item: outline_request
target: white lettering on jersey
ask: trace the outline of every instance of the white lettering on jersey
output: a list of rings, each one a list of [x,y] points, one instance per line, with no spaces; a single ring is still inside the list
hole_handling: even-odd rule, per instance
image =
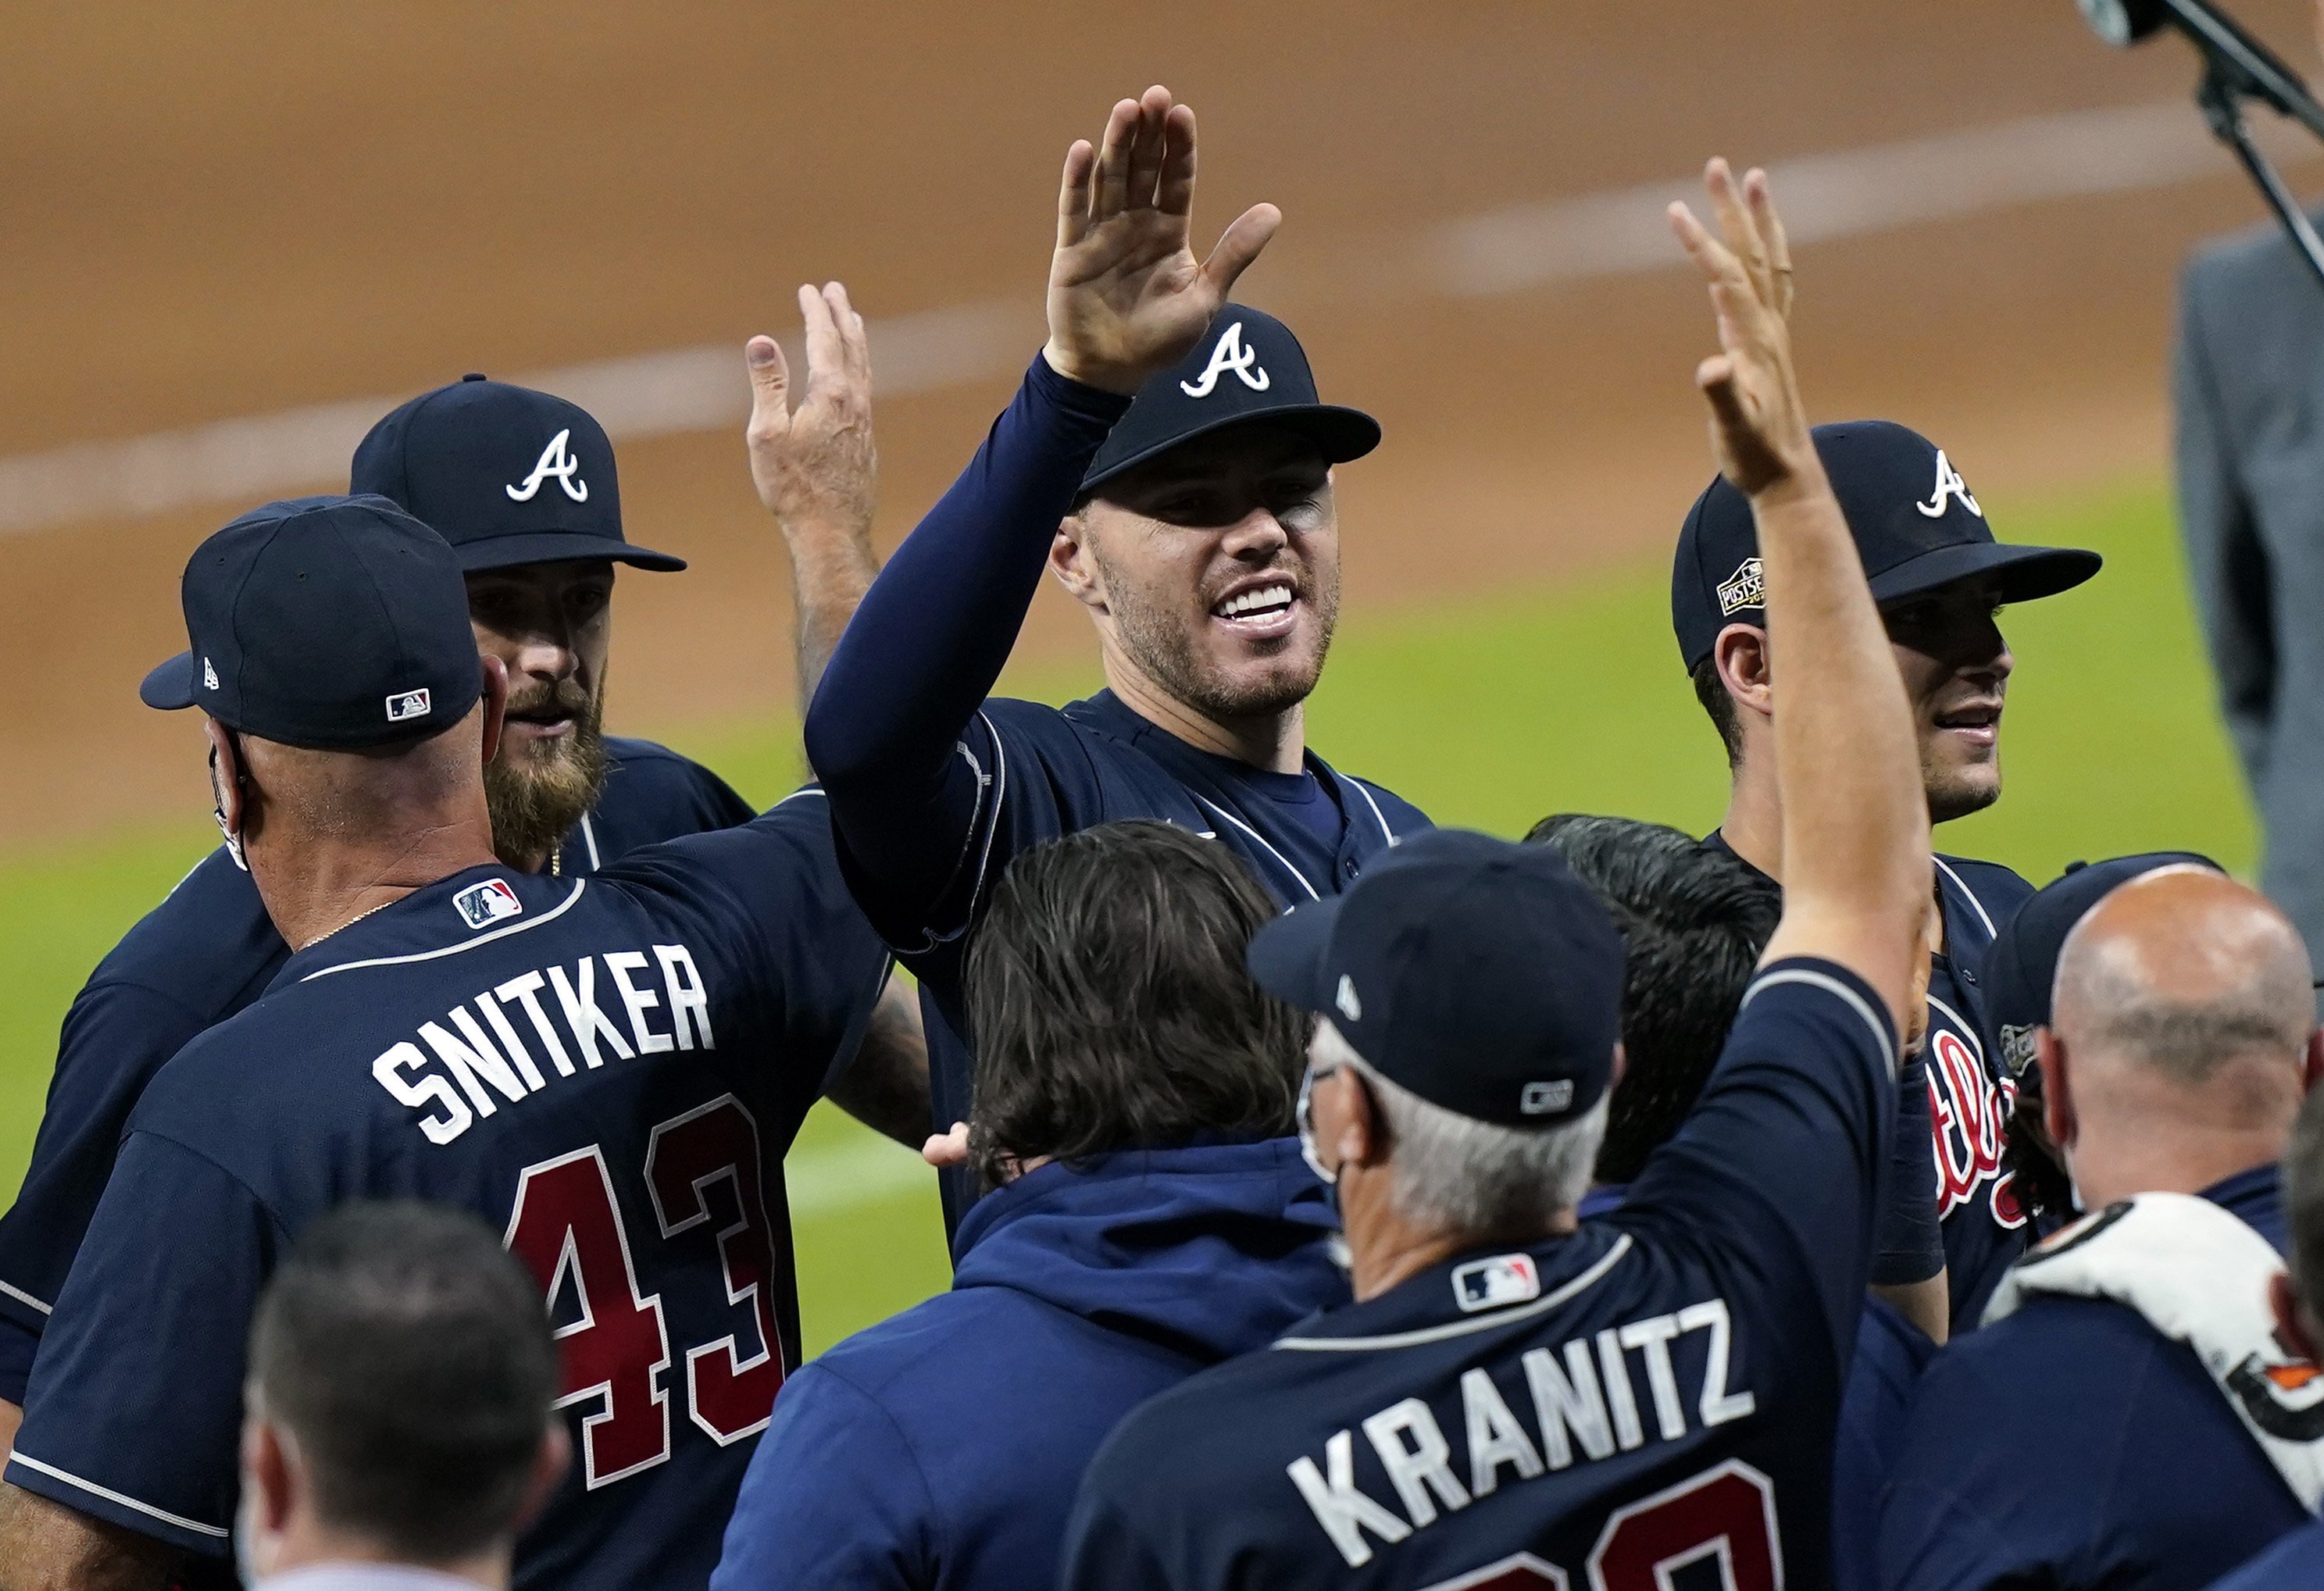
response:
[[[1367,1530],[1388,1543],[1402,1541],[1411,1534],[1411,1526],[1354,1485],[1351,1434],[1343,1429],[1326,1439],[1325,1448],[1328,1480],[1311,1458],[1304,1455],[1287,1466],[1286,1474],[1351,1568],[1370,1562],[1374,1551],[1362,1534]]]
[[[1356,1477],[1352,1430],[1342,1429],[1326,1439],[1323,1466],[1305,1454],[1286,1467],[1286,1475],[1350,1568],[1362,1567],[1375,1555],[1372,1539],[1391,1545],[1497,1491],[1506,1477],[1514,1485],[1566,1469],[1575,1462],[1577,1444],[1586,1463],[1655,1442],[1674,1442],[1756,1412],[1755,1393],[1734,1385],[1733,1321],[1728,1301],[1714,1298],[1571,1339],[1559,1351],[1544,1345],[1523,1351],[1516,1362],[1529,1393],[1535,1430],[1529,1430],[1489,1367],[1472,1366],[1459,1377],[1466,1483],[1460,1478],[1461,1458],[1428,1401],[1406,1395],[1359,1422],[1403,1513],[1362,1489]],[[1699,1386],[1683,1387],[1673,1345],[1698,1331],[1706,1333]],[[1630,1358],[1643,1370],[1653,1429],[1644,1423]]]
[[[608,1053],[620,1061],[678,1050],[714,1048],[706,988],[692,952],[682,943],[653,945],[650,953],[616,951],[521,974],[477,994],[378,1055],[372,1067],[374,1079],[400,1104],[421,1114],[416,1123],[430,1145],[448,1145],[479,1119],[530,1098],[551,1083],[512,1015],[520,1010],[557,1079],[604,1066]],[[628,1032],[597,1001],[599,962],[619,999]],[[659,1031],[648,1018],[656,1009],[669,1012],[672,1031]],[[560,1025],[540,997],[543,988],[555,991]],[[659,965],[661,987],[651,988],[649,969]]]
[[[1217,342],[1205,368],[1194,382],[1180,383],[1183,391],[1191,398],[1201,399],[1211,395],[1222,374],[1231,372],[1252,391],[1265,391],[1271,386],[1271,375],[1257,364],[1257,349],[1243,343],[1241,321],[1231,322]]]
[[[1982,510],[1960,475],[1950,464],[1944,451],[1939,450],[1936,455],[1936,479],[1932,499],[1924,502],[1916,501],[1914,505],[1921,514],[1933,519],[1943,516],[1949,498],[1957,498],[1970,512],[1982,518]]]
[[[529,476],[521,483],[503,487],[510,500],[528,502],[537,494],[547,479],[554,477],[567,496],[576,503],[587,501],[589,486],[578,478],[579,462],[568,452],[569,428],[557,433],[544,449]]]

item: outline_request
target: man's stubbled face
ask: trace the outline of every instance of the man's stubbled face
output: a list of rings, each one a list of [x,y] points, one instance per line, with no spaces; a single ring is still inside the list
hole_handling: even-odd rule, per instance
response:
[[[546,865],[561,837],[595,804],[606,775],[602,725],[614,569],[606,560],[576,560],[473,573],[466,577],[474,633],[481,654],[501,658],[509,674],[510,694],[500,750],[486,770],[486,791],[497,853],[512,866],[537,869]]]
[[[1295,432],[1253,425],[1196,439],[1111,483],[1076,517],[1102,584],[1102,609],[1122,654],[1172,697],[1216,722],[1232,722],[1283,713],[1301,703],[1314,688],[1329,648],[1339,602],[1338,535],[1330,470],[1313,445]]]
[[[2002,789],[1998,735],[2007,682],[2015,662],[1997,623],[1999,609],[1996,587],[1988,581],[1972,578],[1885,606],[1881,612],[1912,707],[1932,823],[1941,823],[1983,809],[1997,802]]]

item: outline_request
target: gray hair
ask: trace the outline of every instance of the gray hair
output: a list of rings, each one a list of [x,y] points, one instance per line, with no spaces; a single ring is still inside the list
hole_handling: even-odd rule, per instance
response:
[[[1309,1053],[1321,1066],[1349,1066],[1360,1073],[1376,1099],[1392,1145],[1390,1195],[1396,1209],[1407,1219],[1459,1232],[1498,1235],[1545,1229],[1555,1217],[1574,1208],[1591,1184],[1595,1160],[1607,1129],[1610,1090],[1584,1115],[1557,1127],[1518,1129],[1474,1120],[1422,1099],[1363,1060],[1329,1020],[1318,1025]]]

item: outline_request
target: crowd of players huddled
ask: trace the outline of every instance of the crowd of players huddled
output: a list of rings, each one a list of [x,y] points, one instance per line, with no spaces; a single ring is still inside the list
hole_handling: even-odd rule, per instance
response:
[[[1552,816],[1519,844],[1451,829],[1314,755],[1303,733],[1339,601],[1334,470],[1379,442],[1369,416],[1324,402],[1290,330],[1227,296],[1281,220],[1256,206],[1202,259],[1190,249],[1195,120],[1157,87],[1065,157],[1043,349],[973,463],[881,568],[872,559],[872,355],[844,290],[803,288],[804,389],[770,337],[750,342],[752,474],[792,557],[807,753],[817,781],[755,817],[706,768],[602,730],[614,570],[685,566],[626,538],[610,445],[575,405],[475,376],[413,400],[364,440],[347,494],[265,505],[205,540],[184,572],[188,648],[147,677],[149,704],[201,710],[223,844],[107,956],[70,1011],[30,1176],[0,1228],[0,1587],[1410,1587],[1623,1591],[2324,1586],[2324,1110],[2301,1106],[2321,1062],[2307,952],[2282,913],[2200,855],[2170,851],[2082,866],[2040,891],[1998,865],[1932,854],[1930,827],[1993,803],[2009,655],[1996,612],[2090,579],[2095,554],[2000,543],[1947,454],[1898,424],[1808,425],[1790,354],[1793,266],[1764,174],[1706,169],[1709,222],[1674,206],[1673,232],[1709,287],[1719,349],[1698,367],[1718,470],[1679,533],[1672,612],[1681,658],[1733,769],[1727,820],[1706,840],[1617,816]],[[919,1149],[942,1180],[954,1286],[801,1366],[781,1157],[818,1097]],[[991,694],[1045,577],[1088,608],[1109,688],[1062,710]]]

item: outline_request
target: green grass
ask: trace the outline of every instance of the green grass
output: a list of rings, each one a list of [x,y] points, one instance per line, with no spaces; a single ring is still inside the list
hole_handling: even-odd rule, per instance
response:
[[[1724,796],[1724,763],[1678,665],[1668,629],[1665,565],[1610,569],[1562,590],[1525,590],[1482,602],[1351,614],[1311,716],[1311,739],[1335,763],[1394,788],[1443,821],[1515,834],[1548,812],[1624,813],[1702,831],[1718,821]],[[2107,572],[2080,593],[2014,611],[2004,621],[2019,659],[2006,738],[2010,796],[1996,809],[1941,832],[1944,849],[2006,861],[2041,880],[2071,860],[2171,845],[2202,849],[2246,874],[2256,853],[2252,818],[2213,710],[2163,491],[2151,482],[2048,503],[2002,505],[1996,518],[2010,539],[2094,546],[2107,556]],[[0,1184],[14,1188],[28,1157],[60,1016],[88,967],[213,841],[198,817],[178,826],[0,863]],[[811,1118],[789,1163],[807,1347],[812,1351],[943,1286],[947,1270],[933,1191],[907,1151],[880,1143],[825,1107]],[[674,739],[762,802],[790,787],[799,770],[791,724],[701,727]],[[1060,701],[1094,686],[1093,666],[1010,678],[1010,690]]]

